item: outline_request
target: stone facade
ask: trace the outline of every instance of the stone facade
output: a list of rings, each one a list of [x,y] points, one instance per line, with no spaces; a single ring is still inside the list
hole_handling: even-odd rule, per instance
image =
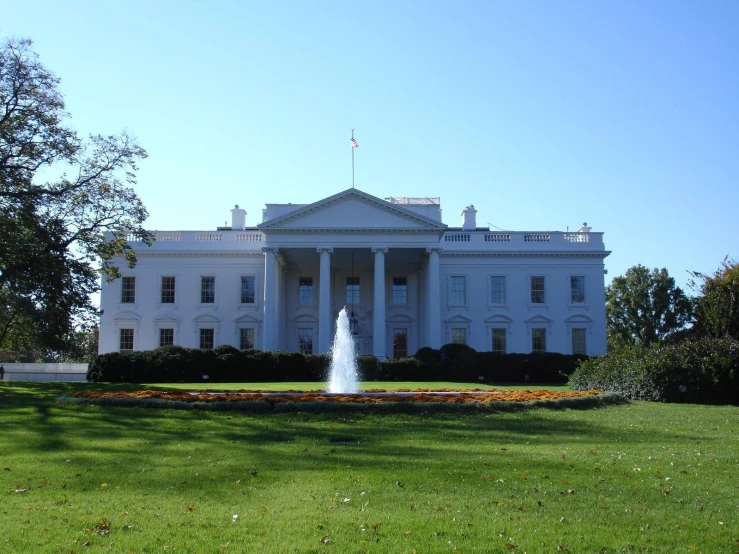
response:
[[[319,353],[330,349],[337,314],[344,306],[355,317],[357,352],[385,358],[411,355],[423,346],[437,347],[450,342],[464,342],[477,350],[579,352],[594,355],[605,351],[604,260],[607,254],[601,233],[594,233],[585,224],[576,232],[520,232],[494,231],[476,226],[476,211],[471,204],[462,213],[462,226],[454,229],[442,223],[439,199],[393,198],[382,200],[354,188],[309,205],[269,204],[263,211],[262,224],[247,228],[245,209],[232,209],[232,225],[212,231],[157,232],[153,247],[129,238],[140,260],[134,269],[123,268],[123,278],[102,286],[100,352],[150,349],[167,343],[199,348],[221,345]]]

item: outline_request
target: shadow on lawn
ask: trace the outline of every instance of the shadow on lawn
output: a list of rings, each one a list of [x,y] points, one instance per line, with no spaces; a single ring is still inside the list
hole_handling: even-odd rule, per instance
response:
[[[106,439],[134,433],[141,440],[165,445],[172,442],[195,441],[205,445],[234,441],[250,444],[250,448],[267,449],[274,444],[308,441],[330,445],[332,441],[348,437],[348,442],[375,447],[384,443],[401,441],[407,437],[418,443],[452,441],[525,443],[534,435],[547,442],[556,443],[596,439],[600,441],[637,442],[650,439],[649,435],[634,429],[629,432],[600,424],[595,416],[573,421],[554,417],[544,409],[510,414],[446,413],[392,414],[352,413],[262,413],[180,411],[138,408],[90,406],[58,403],[54,399],[58,395],[80,390],[80,384],[26,383],[0,388],[0,398],[6,422],[10,417],[25,435],[31,433],[35,438],[35,448],[46,451],[65,448],[65,436],[84,437],[102,448]],[[202,427],[203,422],[214,428],[201,437],[189,432],[190,426]],[[119,390],[137,390],[136,385],[120,385]],[[95,390],[101,387],[91,384],[85,390]],[[9,425],[6,432],[13,434],[13,426]],[[101,390],[111,390],[106,384]]]
[[[611,417],[621,407],[576,412],[540,410],[511,413],[374,414],[370,413],[276,413],[208,412],[78,405],[55,402],[56,395],[80,388],[61,386],[46,388],[36,386],[0,386],[0,420],[3,428],[0,450],[9,455],[31,455],[45,464],[72,461],[64,470],[70,475],[82,475],[70,481],[70,491],[99,486],[99,479],[129,481],[144,490],[157,491],[207,487],[209,483],[232,482],[241,477],[269,487],[268,481],[290,473],[329,471],[331,475],[382,468],[391,483],[400,476],[410,485],[418,468],[434,472],[449,472],[450,454],[460,466],[479,473],[473,466],[483,460],[491,467],[510,467],[511,461],[532,473],[553,474],[564,465],[560,457],[563,445],[571,447],[582,444],[585,453],[596,443],[600,449],[616,451],[655,440],[651,430],[613,422],[629,420],[627,414]],[[195,481],[196,469],[203,477]]]

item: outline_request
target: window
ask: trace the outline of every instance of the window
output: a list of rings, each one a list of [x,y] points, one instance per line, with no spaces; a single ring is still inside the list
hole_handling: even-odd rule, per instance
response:
[[[546,328],[534,328],[531,330],[532,336],[532,352],[546,352]]]
[[[586,329],[582,328],[572,328],[572,354],[586,354]]]
[[[313,277],[299,277],[299,296],[298,303],[301,305],[310,305],[314,304],[314,294]]]
[[[215,302],[215,277],[211,276],[201,277],[201,295],[200,302],[203,304],[211,304]]]
[[[174,343],[174,328],[159,328],[159,346],[161,347],[175,344]]]
[[[254,328],[241,328],[239,331],[240,336],[240,340],[239,342],[241,350],[250,349],[254,348]]]
[[[300,353],[307,354],[313,354],[313,328],[298,328],[298,348]]]
[[[119,352],[132,352],[134,347],[134,329],[128,328],[120,328],[120,333]]]
[[[121,303],[135,303],[135,277],[131,276],[127,277],[122,277],[121,299]]]
[[[354,305],[360,303],[360,281],[359,277],[346,277],[346,305]]]
[[[392,281],[392,304],[397,305],[403,305],[407,304],[407,277],[394,277]]]
[[[460,306],[464,306],[467,304],[466,297],[466,276],[450,276],[449,303],[451,305]]]
[[[585,280],[584,276],[570,276],[570,304],[583,304],[585,301]]]
[[[241,286],[240,299],[242,304],[255,304],[255,276],[241,276]]]
[[[456,344],[467,344],[466,335],[466,328],[451,328],[451,343]]]
[[[161,278],[161,304],[173,304],[175,301],[175,276],[167,276]]]
[[[506,276],[490,276],[490,304],[506,304]]]
[[[393,329],[393,358],[403,358],[407,357],[407,329]]]
[[[546,300],[545,291],[545,278],[542,276],[533,276],[530,278],[531,290],[531,304],[545,304]]]
[[[495,352],[505,354],[506,352],[506,329],[500,328],[493,328],[492,331],[492,351]]]
[[[199,345],[200,349],[212,349],[214,346],[214,328],[201,328],[199,331]]]

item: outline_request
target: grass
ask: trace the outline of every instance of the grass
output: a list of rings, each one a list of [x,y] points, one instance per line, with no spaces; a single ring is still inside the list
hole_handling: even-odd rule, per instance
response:
[[[288,552],[529,552],[739,552],[739,493],[736,476],[739,447],[738,407],[636,403],[594,410],[543,410],[490,414],[343,414],[191,412],[58,404],[54,397],[74,391],[133,387],[82,384],[2,383],[0,393],[0,552]]]

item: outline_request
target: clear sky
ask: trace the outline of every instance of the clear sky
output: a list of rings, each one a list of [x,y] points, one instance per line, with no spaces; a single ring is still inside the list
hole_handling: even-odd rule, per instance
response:
[[[356,128],[356,187],[375,196],[440,196],[445,224],[459,226],[464,205],[475,203],[479,225],[490,224],[508,230],[574,230],[584,221],[606,236],[608,280],[636,264],[667,268],[681,286],[689,278],[685,270],[714,271],[726,255],[739,259],[739,1],[727,0],[505,2],[461,1],[286,2],[276,1],[53,1],[15,2],[0,0],[0,36],[32,38],[44,64],[58,75],[74,127],[82,133],[132,132],[150,155],[140,166],[138,191],[150,213],[148,228],[163,230],[213,229],[228,220],[234,203],[248,210],[247,225],[259,223],[264,203],[310,203],[351,187],[350,128]]]

